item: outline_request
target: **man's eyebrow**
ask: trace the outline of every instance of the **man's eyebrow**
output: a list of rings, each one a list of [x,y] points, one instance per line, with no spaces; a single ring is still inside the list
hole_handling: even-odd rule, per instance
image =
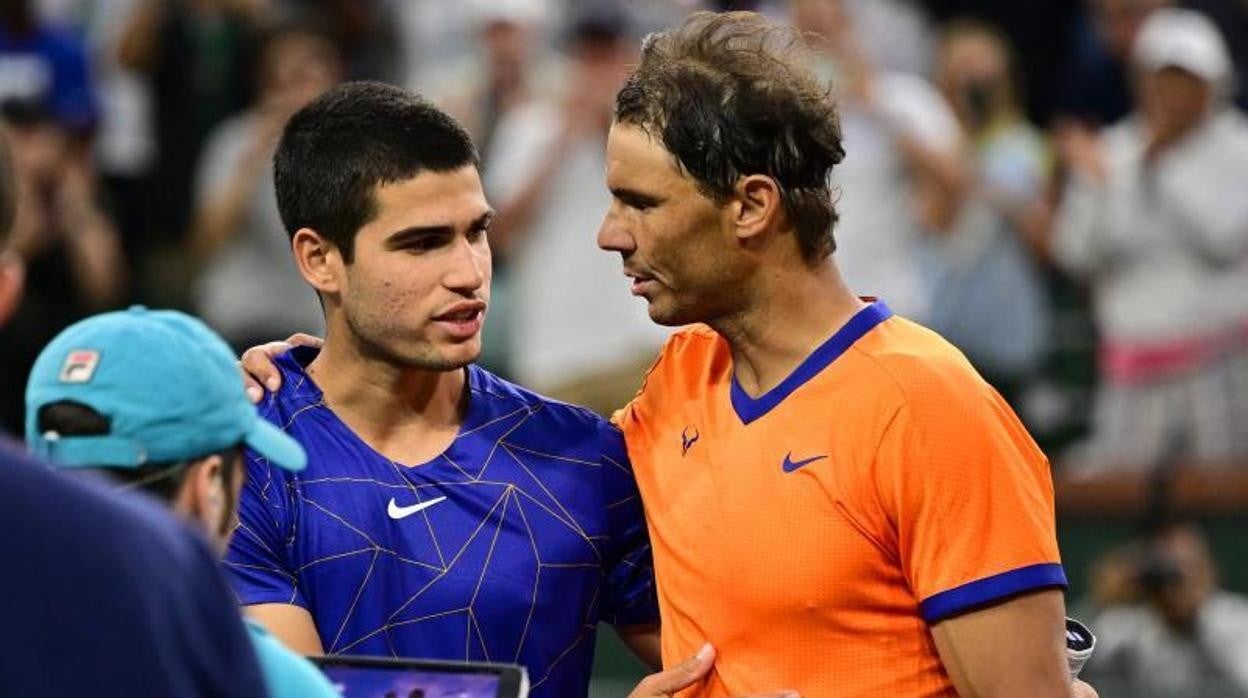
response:
[[[431,225],[429,226],[414,226],[398,230],[390,234],[385,241],[386,248],[395,249],[419,239],[429,237],[441,237],[453,235],[454,229],[449,225]]]
[[[418,239],[426,237],[437,237],[450,236],[454,234],[454,227],[449,224],[441,224],[437,225],[413,226],[392,232],[386,239],[385,244],[389,249],[394,249]],[[472,221],[469,225],[469,230],[480,230],[488,227],[495,216],[495,211],[490,209]]]
[[[477,218],[470,224],[469,228],[477,230],[486,228],[490,226],[496,216],[496,212],[492,209],[490,209]]]
[[[641,192],[625,187],[611,187],[609,191],[617,198],[624,201],[639,202],[643,202],[652,204],[659,203],[662,199],[654,195]]]

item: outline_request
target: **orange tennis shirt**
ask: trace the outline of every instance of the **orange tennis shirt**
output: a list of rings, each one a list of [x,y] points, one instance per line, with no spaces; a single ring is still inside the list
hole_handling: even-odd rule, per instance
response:
[[[932,331],[895,316],[879,300],[859,312],[774,389],[759,397],[748,396],[733,379],[733,365],[726,342],[706,326],[679,330],[668,341],[634,401],[618,413],[646,511],[653,549],[661,611],[664,665],[672,666],[711,641],[719,652],[709,679],[681,696],[729,696],[791,687],[807,698],[826,696],[956,696],[928,628],[942,619],[1034,590],[1066,586],[1055,536],[1053,491],[1048,462],[1008,406],[957,350]]]

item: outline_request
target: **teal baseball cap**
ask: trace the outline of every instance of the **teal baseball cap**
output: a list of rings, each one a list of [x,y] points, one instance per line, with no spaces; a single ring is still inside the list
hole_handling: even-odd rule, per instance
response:
[[[26,440],[31,452],[63,468],[96,467],[136,468],[149,463],[175,463],[202,457],[244,444],[277,466],[298,471],[306,466],[306,453],[299,443],[260,416],[245,392],[236,359],[223,340],[199,320],[178,311],[152,310],[137,306],[127,310],[96,315],[67,327],[42,350],[31,371],[26,392]],[[109,420],[107,435],[64,435],[39,430],[39,412],[44,406],[65,401],[83,404]]]

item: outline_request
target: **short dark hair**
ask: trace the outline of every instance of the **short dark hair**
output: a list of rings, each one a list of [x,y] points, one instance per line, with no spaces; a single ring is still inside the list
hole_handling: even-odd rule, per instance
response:
[[[803,258],[811,263],[827,257],[836,249],[832,231],[837,219],[830,183],[831,171],[844,157],[839,119],[830,88],[809,70],[809,53],[800,32],[750,12],[709,13],[699,11],[677,28],[648,36],[643,43],[641,61],[617,96],[615,121],[638,126],[657,139],[675,157],[679,166],[696,180],[704,194],[720,202],[726,201],[740,177],[752,174],[768,175],[778,183],[785,211],[795,228]]]
[[[296,113],[286,125],[274,158],[274,178],[279,212],[288,234],[292,237],[302,227],[313,229],[337,245],[347,263],[352,259],[355,234],[376,215],[375,187],[408,179],[424,171],[445,172],[480,163],[477,152],[467,131],[446,113],[415,93],[381,82],[359,81],[344,83],[326,92]]]
[[[241,444],[227,449],[177,463],[146,463],[136,468],[98,467],[91,470],[105,475],[122,487],[138,489],[166,503],[172,503],[185,480],[186,465],[216,455],[222,459],[222,477],[227,482],[233,482],[235,468],[238,467]],[[62,437],[87,436],[102,436],[111,433],[111,420],[90,406],[67,400],[50,403],[40,407],[36,415],[38,430],[42,433],[53,431]]]

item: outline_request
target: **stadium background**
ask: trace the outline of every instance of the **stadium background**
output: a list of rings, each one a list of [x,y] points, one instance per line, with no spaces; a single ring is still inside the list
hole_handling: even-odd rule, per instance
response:
[[[953,204],[966,211],[1010,188],[1011,211],[989,210],[978,222],[919,215],[871,219],[888,230],[866,283],[911,290],[913,312],[951,337],[1011,401],[1054,461],[1061,543],[1072,586],[1069,600],[1092,623],[1104,610],[1140,610],[1115,580],[1146,577],[1143,558],[1156,562],[1140,531],[1177,517],[1195,519],[1209,542],[1222,591],[1205,590],[1204,600],[1223,595],[1237,610],[1221,623],[1218,661],[1248,666],[1248,555],[1241,536],[1248,519],[1248,453],[1212,462],[1192,457],[1192,446],[1176,435],[1143,462],[1097,462],[1092,407],[1101,376],[1094,300],[1100,277],[1071,277],[1047,252],[1083,142],[1129,115],[1135,107],[1130,65],[1132,41],[1149,12],[1173,3],[1198,10],[1214,20],[1242,76],[1248,66],[1248,4],[1241,0],[1017,0],[803,0],[783,1],[365,0],[5,0],[0,3],[0,102],[18,166],[22,196],[13,249],[30,263],[30,289],[16,321],[0,330],[0,424],[11,433],[21,433],[23,383],[34,355],[60,328],[87,314],[136,302],[197,312],[240,348],[319,325],[316,299],[292,276],[268,178],[266,158],[283,119],[318,90],[338,79],[381,79],[417,89],[461,118],[480,142],[486,189],[501,215],[493,235],[497,270],[485,363],[529,386],[606,411],[628,397],[661,336],[625,292],[614,262],[594,250],[591,239],[604,206],[601,151],[611,97],[643,34],[700,9],[754,9],[795,21],[830,42],[826,68],[846,109],[848,167],[840,190],[851,213],[837,235],[852,253],[868,208],[923,209],[923,173],[890,138],[912,137],[983,167]],[[622,695],[642,672],[607,631],[601,637],[594,695]],[[1001,253],[952,283],[946,251],[926,240],[974,239],[987,235]],[[1248,676],[1205,671],[1198,682],[1203,695],[1237,695],[1248,690]],[[1132,695],[1129,672],[1105,667],[1097,682],[1103,696]],[[911,256],[919,288],[891,278],[890,254]],[[918,85],[890,117],[886,97],[897,76]],[[897,134],[906,109],[945,128],[919,122],[911,134]],[[1248,81],[1240,80],[1226,98],[1241,109],[1248,104]],[[974,46],[957,54],[949,38],[958,32]],[[995,150],[1002,130],[1014,139]],[[1248,166],[1232,174],[1248,183]],[[1245,410],[1243,389],[1232,397]]]

